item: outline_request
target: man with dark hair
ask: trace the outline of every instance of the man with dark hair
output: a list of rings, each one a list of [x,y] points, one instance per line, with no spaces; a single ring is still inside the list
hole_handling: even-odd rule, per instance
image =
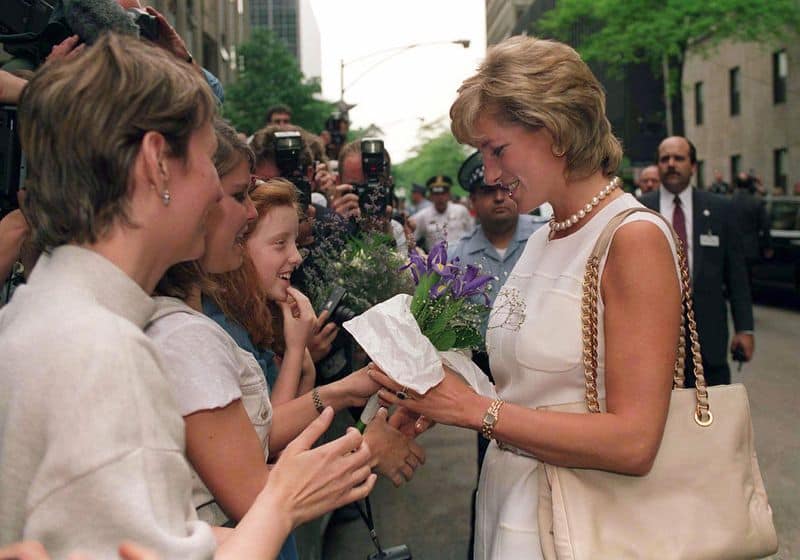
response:
[[[638,182],[638,186],[642,194],[643,194],[657,190],[660,184],[660,179],[657,165],[651,165],[646,167],[641,171]]]
[[[265,126],[269,126],[272,125],[277,126],[282,129],[286,129],[291,124],[291,119],[292,115],[291,110],[287,105],[281,104],[271,106],[266,112]]]
[[[690,183],[696,168],[697,159],[695,147],[686,138],[675,136],[666,139],[659,145],[657,163],[661,181],[660,190],[643,195],[640,200],[647,207],[658,211],[670,220],[686,248],[694,295],[694,305],[706,379],[709,385],[728,384],[731,380],[727,356],[728,337],[726,299],[730,304],[735,330],[729,349],[744,361],[752,359],[754,345],[752,304],[740,233],[736,223],[736,213],[729,201],[720,196],[692,188]],[[686,386],[694,386],[694,377],[691,367],[691,353],[687,351]]]

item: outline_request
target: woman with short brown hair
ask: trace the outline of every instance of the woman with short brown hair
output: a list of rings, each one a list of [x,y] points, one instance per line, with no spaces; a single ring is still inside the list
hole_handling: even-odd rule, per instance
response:
[[[582,344],[582,281],[588,257],[604,227],[624,210],[641,206],[632,196],[622,193],[615,172],[621,161],[621,150],[605,114],[605,96],[598,81],[573,49],[561,43],[517,36],[491,48],[476,74],[465,81],[451,110],[453,132],[459,140],[477,147],[483,156],[486,183],[504,185],[523,214],[549,201],[555,214],[549,226],[534,233],[494,303],[486,343],[498,398],[478,395],[448,371],[443,382],[424,395],[400,401],[395,393],[381,389],[381,397],[437,421],[478,430],[490,441],[478,488],[475,557],[482,560],[505,558],[541,558],[538,512],[539,462],[641,475],[648,473],[658,450],[665,424],[678,342],[681,299],[675,249],[669,228],[657,217],[639,212],[629,217],[615,230],[610,249],[600,265],[597,395],[606,399],[607,410],[598,414],[579,414],[539,410],[545,406],[583,401],[586,389]],[[402,388],[377,372],[373,377],[394,392]]]

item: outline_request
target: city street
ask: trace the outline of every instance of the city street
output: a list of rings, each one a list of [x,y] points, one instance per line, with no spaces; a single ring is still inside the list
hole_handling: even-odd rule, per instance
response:
[[[733,364],[734,382],[744,382],[749,392],[760,465],[768,491],[780,542],[780,551],[774,558],[788,560],[800,557],[800,431],[797,427],[800,389],[800,368],[798,364],[800,336],[800,311],[757,305],[754,310],[756,325],[756,354],[753,362],[744,366],[740,374]],[[402,489],[396,489],[385,480],[381,479],[372,495],[373,510],[380,539],[385,548],[407,543],[416,559],[463,560],[467,558],[471,493],[475,484],[475,433],[440,426],[420,438],[428,453],[428,463],[419,469],[414,480]],[[367,530],[360,520],[329,527],[324,558],[328,560],[348,560],[365,558],[373,551]]]

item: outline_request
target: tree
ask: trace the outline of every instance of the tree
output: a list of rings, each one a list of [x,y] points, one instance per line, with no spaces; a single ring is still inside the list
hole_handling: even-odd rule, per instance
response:
[[[392,167],[396,185],[407,187],[414,183],[424,184],[432,175],[449,175],[456,183],[452,190],[455,194],[462,195],[467,193],[457,185],[457,173],[467,154],[466,148],[458,143],[449,130],[442,131],[440,123],[434,123],[423,126],[420,132],[421,143],[413,149],[414,156]]]
[[[607,64],[610,69],[620,71],[628,64],[646,62],[664,76],[665,100],[675,99],[675,103],[665,102],[667,109],[667,130],[673,130],[673,121],[678,123],[674,133],[682,133],[682,96],[681,83],[683,62],[689,48],[705,51],[715,48],[722,40],[753,41],[764,42],[781,39],[800,28],[800,0],[711,0],[704,2],[693,0],[559,0],[554,8],[535,24],[535,31],[547,33],[575,46],[586,60]],[[669,115],[672,106],[677,114],[671,119]]]
[[[323,130],[325,121],[334,109],[334,104],[314,98],[321,90],[318,81],[305,79],[295,59],[282,42],[267,29],[256,29],[250,39],[239,47],[242,68],[236,81],[227,87],[223,113],[240,131],[250,134],[263,127],[267,109],[274,104],[287,104],[292,110],[292,122],[316,134]]]

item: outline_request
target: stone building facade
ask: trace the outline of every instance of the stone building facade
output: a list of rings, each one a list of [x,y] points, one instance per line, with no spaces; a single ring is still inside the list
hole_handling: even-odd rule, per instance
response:
[[[761,180],[768,193],[775,192],[776,186],[792,193],[794,183],[800,180],[800,44],[796,38],[778,44],[724,42],[717,48],[706,52],[696,49],[687,55],[683,71],[683,94],[686,135],[697,146],[701,187],[708,187],[713,180],[714,170],[720,170],[725,181],[730,183],[738,171],[753,171]]]

